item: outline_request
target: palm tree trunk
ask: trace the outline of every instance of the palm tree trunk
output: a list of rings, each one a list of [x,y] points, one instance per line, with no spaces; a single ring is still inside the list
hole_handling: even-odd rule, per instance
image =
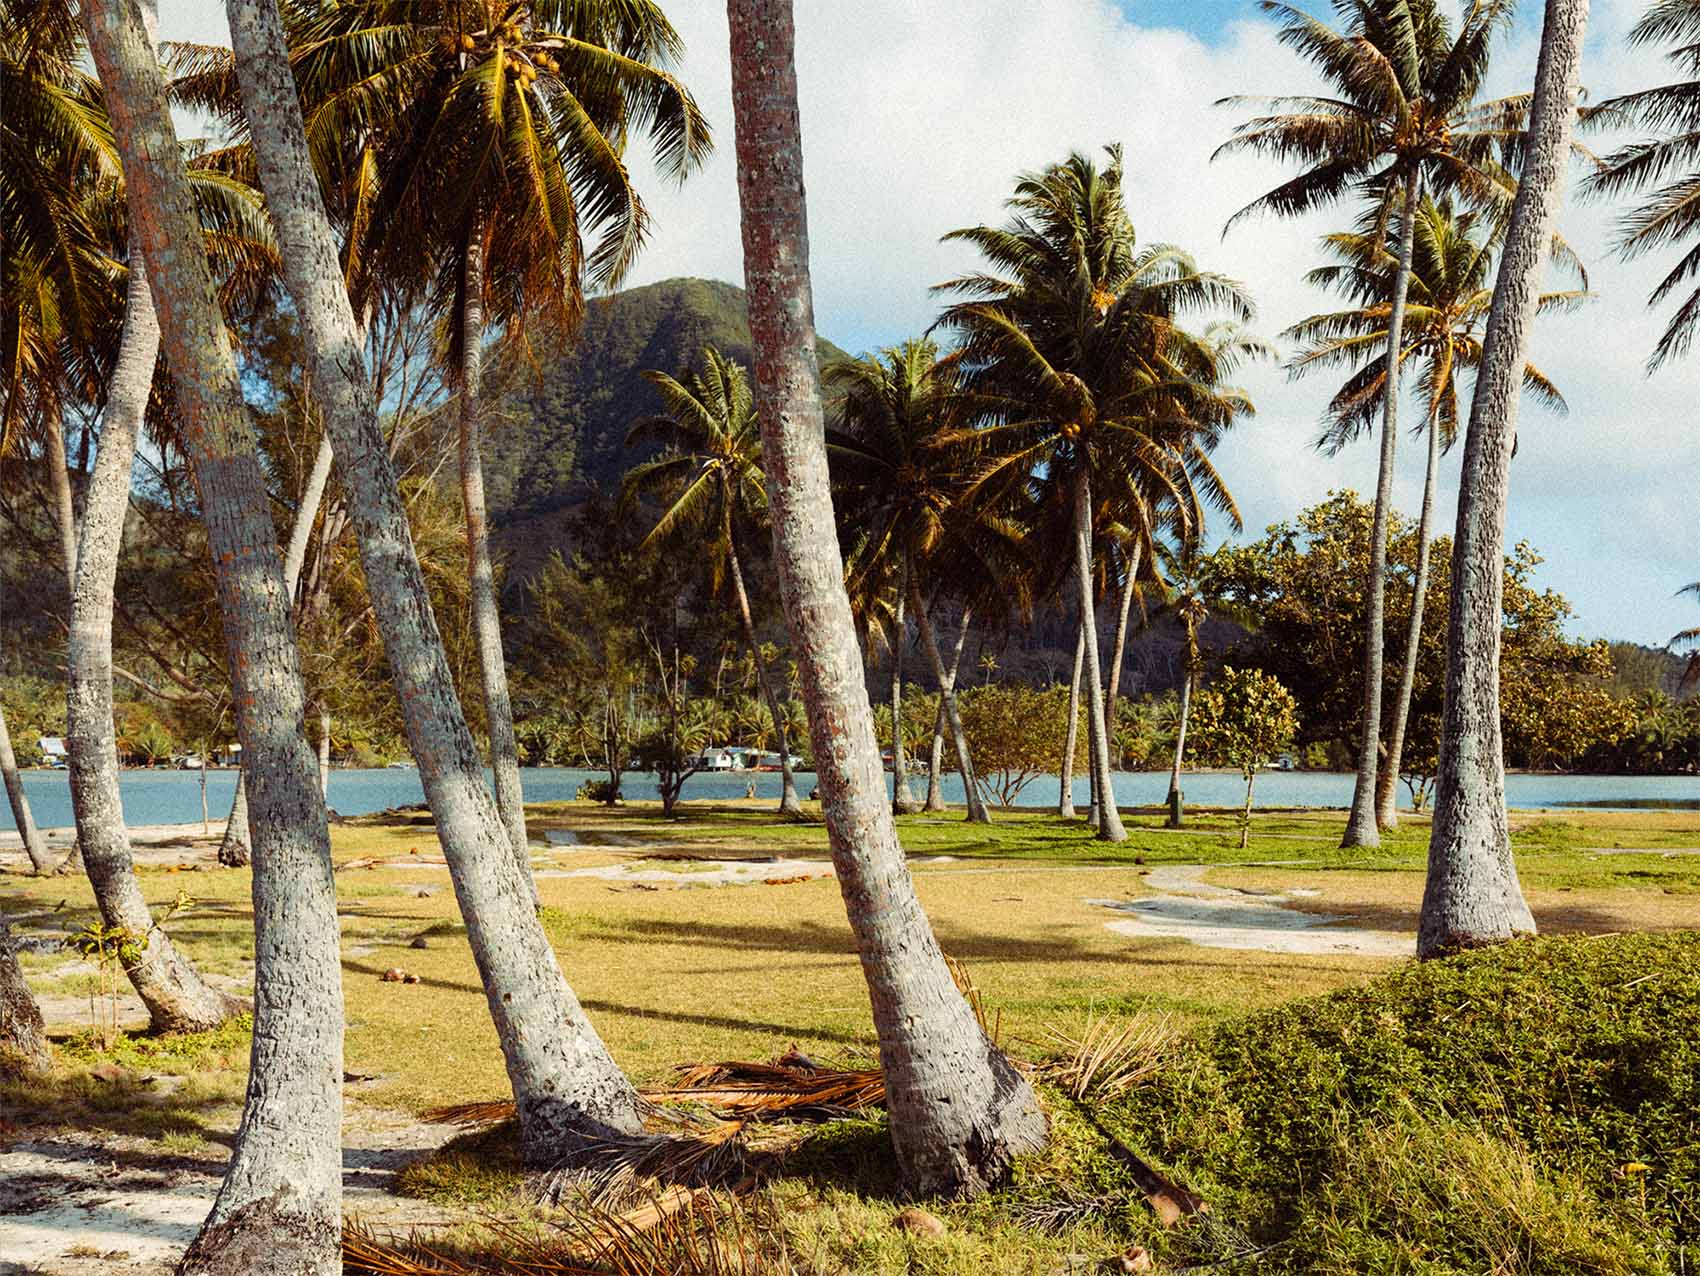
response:
[[[724,531],[733,586],[741,623],[754,660],[758,681],[772,717],[777,737],[782,771],[782,794],[779,810],[781,815],[792,818],[801,816],[802,810],[796,787],[790,753],[787,725],[774,690],[755,630],[729,514],[730,507],[727,503],[728,516]]]
[[[320,794],[322,800],[328,800],[328,784],[330,773],[330,757],[332,716],[328,709],[321,707],[319,711],[319,733],[317,755],[317,762]]]
[[[53,860],[34,821],[21,779],[3,710],[0,710],[0,771],[21,840],[36,875],[48,875],[54,871]]]
[[[1239,847],[1242,851],[1247,848],[1249,840],[1249,825],[1252,812],[1254,783],[1256,774],[1254,770],[1246,770],[1245,775],[1247,783],[1243,809]]]
[[[1418,530],[1417,562],[1413,584],[1413,596],[1401,680],[1388,739],[1387,757],[1378,777],[1377,800],[1377,819],[1380,829],[1387,830],[1397,827],[1397,786],[1400,778],[1403,750],[1420,649],[1430,565],[1430,542],[1434,498],[1439,460],[1439,405],[1437,400],[1429,415],[1425,479]]]
[[[135,452],[152,385],[161,336],[140,236],[132,235],[120,347],[108,385],[98,454],[86,490],[78,550],[70,579],[71,615],[67,644],[67,698],[68,778],[81,857],[104,922],[148,939],[137,961],[125,964],[125,972],[149,1012],[152,1029],[161,1032],[213,1029],[243,1008],[240,1002],[209,986],[154,921],[137,880],[122,807],[113,708],[112,633],[116,573],[128,509]]]
[[[1418,955],[1424,958],[1534,932],[1535,925],[1516,878],[1504,802],[1504,767],[1499,688],[1503,593],[1503,544],[1510,466],[1528,340],[1550,244],[1551,227],[1564,190],[1588,5],[1587,0],[1547,0],[1525,159],[1500,262],[1465,443],[1452,562],[1445,703],[1427,879],[1419,924]]]
[[[1136,590],[1136,580],[1142,553],[1141,547],[1136,544],[1130,554],[1126,580],[1123,587],[1114,641],[1105,706],[1107,739],[1117,764],[1121,761],[1120,751],[1114,746],[1117,723],[1117,707],[1131,606]]]
[[[1182,817],[1180,779],[1184,759],[1192,693],[1196,677],[1196,658],[1191,653],[1192,642],[1189,635],[1189,654],[1187,668],[1183,676],[1177,733],[1167,798],[1169,810],[1168,827],[1180,828]]]
[[[338,922],[326,819],[305,734],[305,698],[291,616],[262,473],[152,40],[134,4],[99,0],[84,6],[85,23],[122,156],[132,221],[149,262],[171,264],[153,280],[162,338],[203,511],[227,648],[238,731],[253,772],[256,999],[251,1065],[244,1114],[224,1184],[201,1233],[185,1254],[178,1272],[333,1276],[340,1268],[342,1008]]]
[[[489,544],[481,455],[481,401],[484,279],[482,225],[475,225],[466,238],[465,253],[459,445],[460,482],[465,513],[472,622],[480,664],[496,802],[510,840],[513,856],[536,903],[537,893],[530,862],[517,753]]]
[[[1074,760],[1078,745],[1078,725],[1085,644],[1084,628],[1078,630],[1069,695],[1068,720],[1063,754],[1060,767],[1060,790],[1057,814],[1063,818],[1074,819],[1077,815],[1072,794]]]
[[[0,1066],[9,1062],[19,1064],[28,1071],[46,1071],[52,1064],[43,1017],[19,966],[6,917],[0,913]]]
[[[1368,587],[1362,719],[1357,772],[1349,816],[1342,842],[1343,848],[1379,846],[1376,810],[1385,652],[1386,549],[1392,502],[1403,325],[1413,253],[1418,174],[1414,167],[1405,174],[1400,222],[1399,259],[1389,319],[1382,430],[1376,500],[1372,525]]]
[[[322,431],[314,462],[298,504],[284,558],[284,575],[286,586],[292,599],[297,598],[312,528],[316,521],[330,477],[334,455],[330,432]],[[251,860],[251,832],[249,828],[245,766],[239,772],[230,812],[218,854],[219,863],[231,867],[247,866]]]
[[[74,579],[78,550],[78,527],[75,503],[61,425],[57,416],[49,413],[45,420],[47,460],[47,468],[53,495],[55,521],[59,535],[61,557],[67,583]]]
[[[528,875],[521,872],[483,776],[478,751],[466,724],[409,531],[407,514],[381,429],[375,395],[364,371],[356,321],[342,282],[337,250],[308,157],[300,110],[278,13],[271,0],[235,0],[228,6],[239,77],[261,178],[284,257],[286,280],[304,327],[317,392],[324,403],[377,623],[395,680],[407,736],[436,824],[518,1106],[523,1154],[534,1164],[554,1165],[583,1148],[587,1140],[640,1130],[636,1092],[617,1068],[568,984],[533,907]]]
[[[902,690],[903,684],[903,655],[906,642],[906,597],[911,568],[906,556],[895,604],[891,656],[892,771],[893,778],[892,799],[894,814],[908,814],[915,811],[917,804],[910,788],[904,742]]]
[[[1003,1176],[1014,1156],[1043,1145],[1046,1122],[1030,1087],[986,1035],[954,982],[914,890],[888,801],[833,521],[812,316],[791,10],[788,0],[731,0],[728,7],[745,269],[760,418],[782,596],[797,648],[834,863],[870,992],[896,1155],[908,1187],[921,1192],[972,1193]]]
[[[948,809],[942,794],[943,757],[947,724],[943,700],[941,696],[936,712],[929,755],[928,788],[923,810],[934,813],[942,813]],[[949,668],[952,684],[958,675],[970,627],[971,609],[965,608],[962,614]]]
[[[965,791],[967,821],[977,823],[990,823],[990,816],[978,788],[965,730],[960,715],[954,689],[956,668],[946,668],[938,647],[933,626],[917,583],[912,578],[909,583],[910,607],[915,616],[923,648],[939,686],[942,714],[949,727]],[[965,622],[960,635],[965,638],[967,627]]]
[[[1106,726],[1102,676],[1093,604],[1092,569],[1092,529],[1090,475],[1083,470],[1074,483],[1074,531],[1076,564],[1086,650],[1084,681],[1088,690],[1088,732],[1100,839],[1115,842],[1126,841],[1127,835],[1122,824],[1112,782]]]

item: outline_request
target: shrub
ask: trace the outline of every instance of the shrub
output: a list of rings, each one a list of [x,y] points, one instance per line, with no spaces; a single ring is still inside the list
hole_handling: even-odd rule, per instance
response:
[[[581,783],[576,792],[576,800],[612,804],[622,800],[622,795],[618,787],[607,779],[590,779]]]

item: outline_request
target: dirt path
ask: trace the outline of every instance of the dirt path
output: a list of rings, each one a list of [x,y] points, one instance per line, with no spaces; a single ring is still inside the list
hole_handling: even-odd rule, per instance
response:
[[[1415,935],[1338,925],[1346,917],[1294,910],[1280,902],[1287,899],[1315,897],[1320,892],[1299,889],[1285,894],[1217,886],[1202,880],[1212,865],[1172,865],[1153,868],[1143,881],[1155,894],[1128,900],[1088,899],[1087,903],[1114,910],[1124,917],[1104,924],[1114,932],[1136,938],[1181,938],[1206,947],[1294,954],[1344,953],[1388,957],[1407,957],[1415,952]]]

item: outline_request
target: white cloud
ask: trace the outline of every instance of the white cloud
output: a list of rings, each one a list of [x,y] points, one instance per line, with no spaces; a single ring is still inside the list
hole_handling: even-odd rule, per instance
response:
[[[924,329],[937,312],[927,287],[974,266],[972,253],[937,241],[950,228],[998,220],[1015,174],[1117,140],[1127,149],[1129,204],[1143,239],[1182,242],[1207,266],[1240,277],[1260,300],[1260,330],[1271,335],[1324,303],[1301,282],[1328,219],[1246,222],[1222,239],[1226,217],[1279,179],[1280,169],[1253,159],[1209,162],[1238,114],[1212,105],[1222,95],[1302,89],[1310,74],[1247,4],[1247,18],[1205,42],[1184,31],[1135,25],[1104,0],[1036,5],[1019,1],[799,0],[798,49],[817,323],[824,334],[854,350],[888,343]],[[1563,227],[1590,266],[1599,300],[1577,315],[1541,321],[1533,357],[1567,392],[1573,412],[1563,420],[1530,405],[1523,416],[1508,535],[1531,540],[1548,555],[1541,577],[1576,603],[1579,631],[1658,642],[1693,620],[1692,604],[1669,597],[1677,585],[1700,576],[1700,431],[1693,428],[1696,361],[1644,378],[1641,366],[1665,319],[1644,307],[1659,262],[1624,265],[1609,257],[1611,209],[1571,203]],[[681,71],[717,128],[718,148],[704,170],[679,189],[645,180],[655,230],[632,282],[689,274],[741,281],[725,17],[717,2],[669,5],[689,51]],[[1366,443],[1331,461],[1309,449],[1327,385],[1290,382],[1270,368],[1247,377],[1261,412],[1224,447],[1220,460],[1253,532],[1337,487],[1373,490],[1374,449]],[[1640,8],[1634,0],[1598,4],[1584,78],[1594,99],[1668,77],[1655,52],[1627,50],[1620,38]],[[168,38],[219,39],[223,24],[215,6],[165,3],[161,22]],[[1509,91],[1530,82],[1537,32],[1522,29],[1499,58],[1498,85]],[[1419,500],[1421,449],[1404,439],[1397,503],[1413,512]],[[1444,525],[1455,511],[1456,487],[1449,479],[1437,510]]]

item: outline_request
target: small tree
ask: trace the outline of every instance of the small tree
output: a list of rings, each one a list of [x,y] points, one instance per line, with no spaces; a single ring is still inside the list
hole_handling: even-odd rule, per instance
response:
[[[1023,789],[1040,775],[1056,773],[1067,734],[1069,697],[1067,686],[1040,690],[1024,684],[989,683],[961,695],[962,718],[971,754],[976,762],[976,781],[989,799],[995,798],[1002,806],[1014,805]],[[1075,764],[1083,769],[1087,766],[1085,733],[1077,731]]]
[[[1247,847],[1254,786],[1257,771],[1292,747],[1299,726],[1293,694],[1276,678],[1257,670],[1238,670],[1225,666],[1216,682],[1199,696],[1193,714],[1192,738],[1197,755],[1209,763],[1239,767],[1247,782],[1241,829],[1240,848]]]

